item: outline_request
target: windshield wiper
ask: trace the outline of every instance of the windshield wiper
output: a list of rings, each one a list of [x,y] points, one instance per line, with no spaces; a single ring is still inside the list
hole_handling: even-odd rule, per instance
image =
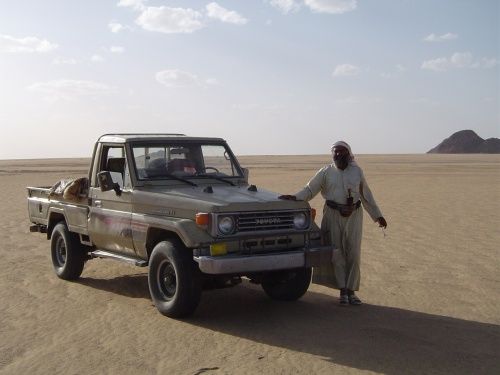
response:
[[[175,180],[183,182],[189,184],[189,185],[197,187],[198,185],[195,183],[186,179],[172,174],[166,173],[167,174],[162,174],[161,178],[165,177],[175,179]]]
[[[224,179],[224,178],[210,174],[202,173],[196,174],[197,177],[205,177],[212,178],[218,181],[224,182],[229,184],[232,186],[237,186],[232,181]]]

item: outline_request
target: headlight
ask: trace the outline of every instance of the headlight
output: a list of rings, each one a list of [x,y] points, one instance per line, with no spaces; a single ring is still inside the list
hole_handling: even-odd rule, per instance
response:
[[[293,221],[295,229],[303,229],[307,228],[309,224],[308,221],[307,215],[305,213],[301,212],[302,213],[298,213],[294,214],[294,218]]]
[[[235,227],[235,221],[233,217],[231,216],[222,216],[218,218],[218,228],[220,233],[226,235],[230,234],[234,231]]]

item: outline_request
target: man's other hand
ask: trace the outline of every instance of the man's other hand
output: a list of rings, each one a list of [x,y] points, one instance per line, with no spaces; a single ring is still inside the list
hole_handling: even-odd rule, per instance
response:
[[[384,217],[378,217],[376,221],[379,225],[379,227],[383,227],[384,229],[387,228],[387,223]]]

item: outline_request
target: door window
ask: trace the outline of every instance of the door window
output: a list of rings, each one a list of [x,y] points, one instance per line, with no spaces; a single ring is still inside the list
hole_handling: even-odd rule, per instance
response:
[[[124,147],[118,146],[104,146],[102,150],[102,155],[101,160],[100,171],[109,171],[114,182],[119,184],[120,188],[129,187],[130,185],[130,181],[128,169],[126,160]]]

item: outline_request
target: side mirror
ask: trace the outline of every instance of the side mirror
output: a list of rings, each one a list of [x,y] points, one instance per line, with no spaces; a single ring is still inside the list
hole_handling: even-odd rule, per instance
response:
[[[245,182],[247,182],[248,184],[249,178],[249,169],[247,168],[242,168],[242,169],[244,176]]]
[[[121,189],[119,184],[115,182],[114,181],[109,171],[102,171],[97,174],[97,176],[100,188],[102,192],[113,190],[115,191],[117,195],[121,195]]]

